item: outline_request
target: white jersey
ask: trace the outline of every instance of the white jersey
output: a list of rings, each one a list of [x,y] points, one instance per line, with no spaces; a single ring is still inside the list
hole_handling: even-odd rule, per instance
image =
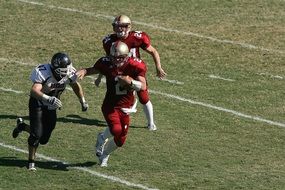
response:
[[[41,64],[36,67],[32,72],[30,79],[33,83],[38,83],[42,84],[42,92],[50,96],[54,96],[58,98],[60,98],[61,93],[65,90],[67,84],[71,83],[75,83],[76,81],[75,74],[76,70],[75,68],[71,66],[66,77],[63,78],[59,81],[57,81],[52,72],[50,64]],[[39,105],[43,105],[48,106],[47,102],[39,101]]]

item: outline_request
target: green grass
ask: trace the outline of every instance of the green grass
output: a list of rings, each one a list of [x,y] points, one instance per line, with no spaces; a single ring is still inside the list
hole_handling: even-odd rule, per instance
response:
[[[1,29],[0,48],[0,70],[1,88],[11,89],[24,92],[19,94],[0,90],[0,142],[27,151],[27,133],[22,134],[15,140],[11,136],[17,116],[28,117],[28,96],[31,85],[29,76],[34,66],[48,61],[56,51],[65,51],[69,53],[76,68],[92,66],[98,58],[104,55],[101,42],[102,38],[112,31],[110,15],[128,14],[134,22],[133,29],[145,31],[151,36],[152,44],[160,52],[161,62],[168,74],[167,79],[183,82],[181,86],[156,79],[154,65],[150,56],[143,52],[143,59],[147,62],[149,70],[147,76],[155,113],[155,118],[159,131],[150,133],[145,127],[146,123],[141,105],[138,105],[138,112],[131,116],[131,126],[125,145],[111,155],[108,168],[99,168],[93,152],[97,134],[106,127],[100,108],[105,92],[104,84],[98,88],[93,85],[91,79],[87,78],[81,82],[90,108],[86,113],[81,112],[80,105],[75,95],[69,89],[62,95],[63,107],[58,113],[58,122],[48,145],[39,147],[38,153],[68,163],[64,164],[38,158],[38,172],[32,173],[25,169],[27,154],[0,145],[0,189],[102,189],[139,189],[93,175],[74,168],[79,165],[97,173],[118,177],[131,183],[144,185],[149,188],[168,189],[285,189],[285,159],[284,155],[285,139],[285,128],[211,108],[210,105],[285,124],[284,114],[285,108],[284,79],[279,79],[273,76],[284,77],[285,65],[284,1],[274,0],[233,1],[229,0],[213,1],[206,0],[200,1],[187,0],[163,1],[129,1],[58,0],[34,1],[45,5],[35,5],[14,0],[0,0]],[[158,94],[157,91],[181,97],[184,101]],[[233,80],[229,81],[210,78],[210,74]],[[204,106],[192,104],[189,100],[204,103]],[[71,8],[77,12],[60,9],[55,7]],[[151,27],[139,23],[151,24]],[[231,43],[223,43],[228,39]],[[179,32],[169,32],[175,29]],[[244,43],[246,47],[237,44]],[[253,45],[253,49],[248,46]]]

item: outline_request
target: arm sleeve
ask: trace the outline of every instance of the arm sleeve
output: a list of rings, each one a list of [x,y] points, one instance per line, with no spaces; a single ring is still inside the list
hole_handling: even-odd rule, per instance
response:
[[[109,34],[108,36],[105,37],[102,41],[103,48],[107,56],[108,55],[110,54],[111,41],[111,38]]]
[[[30,79],[33,83],[42,83],[46,80],[46,76],[44,72],[45,70],[46,72],[46,70],[45,66],[41,65],[37,66],[39,67],[34,68],[34,69],[31,74]]]
[[[107,57],[103,57],[98,60],[96,62],[93,66],[94,69],[98,70],[101,74],[105,75],[104,64],[103,66],[104,62],[104,59]]]
[[[142,32],[142,41],[141,48],[145,50],[146,49],[151,45],[150,37],[144,32]]]
[[[67,81],[68,79],[70,83],[73,84],[77,82],[77,78],[76,73],[77,70],[72,66],[69,70],[69,74],[67,75],[69,75]]]

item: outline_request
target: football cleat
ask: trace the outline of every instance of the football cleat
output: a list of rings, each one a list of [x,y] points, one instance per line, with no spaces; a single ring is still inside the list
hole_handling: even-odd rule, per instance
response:
[[[13,131],[12,134],[13,138],[17,138],[20,132],[22,132],[22,131],[19,126],[19,125],[24,123],[23,119],[21,118],[17,118],[17,122],[16,126]]]
[[[104,140],[103,135],[103,133],[99,133],[97,137],[96,146],[95,144],[96,150],[96,156],[99,157],[103,154],[105,143],[106,145],[107,139]]]
[[[100,167],[107,167],[108,164],[107,164],[109,157],[109,155],[102,154],[99,158],[99,161]]]
[[[30,162],[28,168],[29,171],[36,171],[35,164],[34,162]]]
[[[147,128],[151,131],[156,131],[157,129],[156,125],[154,124],[150,125],[148,125]]]

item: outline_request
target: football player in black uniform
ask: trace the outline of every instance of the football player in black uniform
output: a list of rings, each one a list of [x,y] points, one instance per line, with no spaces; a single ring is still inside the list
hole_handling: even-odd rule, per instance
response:
[[[62,106],[60,98],[61,93],[65,90],[67,84],[69,84],[78,98],[81,104],[82,111],[86,111],[88,109],[88,105],[85,99],[81,85],[76,80],[75,69],[72,65],[71,60],[66,53],[59,52],[53,55],[50,63],[38,65],[32,72],[30,78],[33,83],[30,93],[29,106],[29,115],[30,125],[24,123],[22,118],[17,118],[17,125],[12,134],[13,138],[16,138],[20,132],[25,131],[30,133],[28,140],[29,153],[28,160],[28,169],[34,171],[36,170],[35,165],[35,156],[37,148],[40,144],[47,144],[50,138],[52,132],[56,125],[57,115],[56,110]]]

